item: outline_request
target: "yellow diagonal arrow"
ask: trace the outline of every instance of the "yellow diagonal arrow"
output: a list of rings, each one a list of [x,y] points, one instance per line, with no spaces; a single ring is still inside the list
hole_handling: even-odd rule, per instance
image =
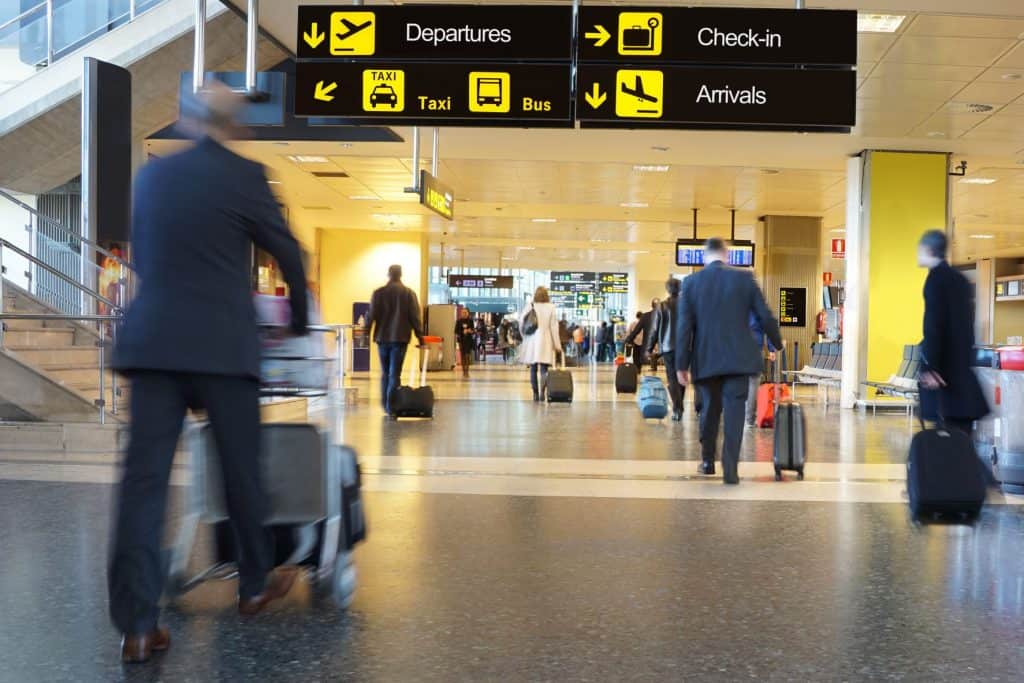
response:
[[[603,25],[594,25],[594,32],[589,32],[585,34],[585,39],[594,40],[595,47],[602,47],[610,39],[611,35]]]
[[[585,99],[590,106],[594,109],[600,108],[607,99],[607,92],[601,92],[599,83],[594,82],[592,86],[592,91],[585,92]]]
[[[318,32],[318,24],[314,21],[311,25],[311,29],[303,34],[303,37],[306,43],[312,48],[317,48],[326,38],[326,33]]]
[[[321,80],[316,84],[314,98],[317,100],[328,102],[333,101],[334,95],[330,94],[339,86],[336,82],[332,82],[328,85],[325,85],[325,82]]]

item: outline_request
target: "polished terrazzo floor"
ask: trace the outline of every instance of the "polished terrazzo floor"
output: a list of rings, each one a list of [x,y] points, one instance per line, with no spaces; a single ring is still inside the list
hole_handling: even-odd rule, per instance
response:
[[[431,376],[440,399],[435,421],[387,422],[372,401],[372,382],[359,381],[371,398],[348,409],[343,419],[345,441],[359,447],[365,469],[371,539],[356,552],[361,586],[348,612],[317,602],[303,585],[275,612],[243,624],[232,609],[233,583],[206,584],[164,615],[174,639],[172,650],[146,666],[123,668],[116,659],[117,637],[106,618],[105,559],[116,454],[0,456],[0,681],[335,681],[741,681],[1020,681],[1024,674],[1024,509],[1020,499],[995,497],[977,526],[914,526],[902,501],[902,462],[913,427],[903,415],[870,417],[826,408],[805,390],[812,450],[807,482],[770,481],[770,433],[749,432],[739,488],[694,475],[696,426],[691,414],[680,424],[639,421],[634,403],[608,392],[609,374],[577,373],[578,401],[570,406],[538,406],[521,400],[520,373],[498,370],[467,385],[449,376]],[[170,520],[178,518],[184,486],[174,486]],[[176,468],[176,484],[188,482],[186,459]],[[204,561],[202,536],[194,564]]]

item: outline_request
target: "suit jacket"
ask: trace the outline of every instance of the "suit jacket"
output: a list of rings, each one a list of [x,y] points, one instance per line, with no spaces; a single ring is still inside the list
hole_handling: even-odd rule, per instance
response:
[[[782,343],[778,323],[769,309],[761,291],[750,273],[726,266],[720,262],[713,262],[702,270],[687,277],[684,281],[677,306],[675,355],[677,369],[689,369],[695,381],[720,376],[743,375],[759,375],[763,369],[763,357],[750,331],[750,312],[754,314],[772,344],[781,349]]]
[[[373,327],[374,339],[377,343],[409,343],[413,334],[420,340],[423,334],[418,298],[413,291],[400,282],[389,282],[388,284],[375,290],[371,298],[370,309],[366,326],[368,331]]]
[[[676,324],[675,326],[676,311],[678,304],[678,294],[662,301],[656,313],[654,323],[654,333],[646,343],[648,353],[653,352],[656,343],[662,355],[673,352],[675,347]]]
[[[922,415],[926,419],[951,418],[965,420],[979,419],[989,413],[989,407],[971,364],[974,353],[974,297],[973,286],[965,277],[945,261],[929,272],[924,288],[925,309],[924,322],[924,336],[921,346],[925,369],[937,371],[946,382],[946,386],[936,392],[922,391],[921,396]]]
[[[253,302],[252,271],[252,244],[270,253],[277,261],[289,287],[293,330],[304,333],[307,323],[306,279],[299,246],[284,222],[261,165],[240,157],[207,137],[191,149],[151,162],[142,168],[135,179],[132,236],[135,265],[141,281],[137,296],[128,311],[114,351],[114,366],[122,371],[151,370],[259,377],[260,346]]]

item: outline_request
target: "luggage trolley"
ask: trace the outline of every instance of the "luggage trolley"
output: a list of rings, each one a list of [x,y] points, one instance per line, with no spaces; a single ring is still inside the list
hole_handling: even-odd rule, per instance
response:
[[[361,475],[354,450],[335,443],[331,436],[340,424],[337,404],[344,402],[345,334],[347,326],[309,325],[310,337],[291,340],[308,342],[311,348],[322,334],[335,334],[335,356],[295,355],[265,347],[261,372],[261,398],[327,398],[327,426],[322,429],[313,424],[269,423],[261,425],[261,462],[270,511],[266,524],[273,527],[278,546],[277,563],[306,567],[319,596],[330,596],[338,606],[347,607],[353,599],[356,586],[356,572],[351,547],[365,535],[365,521],[359,493]],[[228,520],[221,474],[210,424],[196,421],[187,428],[186,441],[190,453],[192,478],[187,488],[184,519],[167,557],[168,570],[165,597],[172,602],[204,581],[236,578],[236,565],[221,554],[213,565],[191,578],[186,573],[199,523],[217,524]],[[338,396],[330,397],[330,375],[335,374]],[[331,363],[338,363],[336,374],[328,371]],[[218,538],[218,554],[226,538]],[[290,365],[298,366],[294,371],[281,370]],[[292,550],[283,557],[282,545]],[[265,329],[279,326],[260,325]]]

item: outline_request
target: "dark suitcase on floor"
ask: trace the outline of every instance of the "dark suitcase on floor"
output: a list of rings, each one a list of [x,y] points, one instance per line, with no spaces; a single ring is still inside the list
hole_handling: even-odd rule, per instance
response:
[[[435,398],[432,388],[426,385],[426,347],[419,347],[418,352],[418,362],[414,369],[419,369],[419,387],[412,387],[415,382],[415,373],[409,385],[400,386],[392,390],[389,400],[392,417],[397,418],[432,418],[433,414]]]
[[[572,402],[574,388],[572,375],[569,371],[562,369],[551,369],[547,374],[547,401],[553,403],[567,403]]]
[[[801,405],[791,401],[785,401],[777,404],[774,415],[774,461],[775,479],[779,482],[782,478],[782,471],[795,471],[801,481],[804,477],[806,430],[804,416]]]
[[[626,362],[616,368],[615,384],[616,392],[632,394],[637,392],[639,371],[637,367],[630,362]]]
[[[975,518],[980,512],[986,498],[986,482],[981,462],[976,454],[971,438],[960,430],[924,429],[913,437],[907,464],[907,490],[911,513],[916,518],[939,515],[954,515]]]

